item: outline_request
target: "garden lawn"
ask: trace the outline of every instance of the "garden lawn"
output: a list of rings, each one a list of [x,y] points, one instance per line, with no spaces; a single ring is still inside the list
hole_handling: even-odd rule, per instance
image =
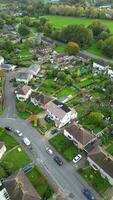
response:
[[[44,80],[42,84],[39,88],[39,92],[40,91],[45,94],[47,95],[51,95],[56,92],[56,91],[60,89],[60,84],[59,86],[56,82],[55,83],[53,79],[47,79],[45,80]]]
[[[36,106],[32,103],[28,101],[24,102],[22,102],[22,106],[26,107],[24,108],[25,110],[23,113],[23,109],[21,112],[19,108],[20,107],[19,103],[21,102],[17,101],[16,103],[16,107],[18,115],[21,119],[28,119],[31,115],[32,114],[37,114],[43,111],[44,110],[40,107]]]
[[[44,17],[52,22],[55,27],[58,28],[62,28],[63,26],[72,25],[78,25],[82,24],[86,26],[86,27],[90,25],[95,19],[80,18],[78,17],[79,18],[75,17],[70,17],[60,16],[46,15],[47,16],[42,16]],[[111,20],[99,20],[108,27],[111,31],[112,33],[113,31],[113,21]]]
[[[66,87],[68,88],[65,88],[56,94],[58,98],[60,97],[72,95],[73,96],[77,94],[79,92],[74,88],[70,87]]]
[[[35,166],[32,170],[27,173],[27,176],[32,184],[36,190],[40,195],[42,198],[44,195],[45,193],[49,199],[52,195],[53,193],[53,190],[49,185],[47,181],[46,177],[44,177],[40,171]]]
[[[15,148],[8,152],[5,157],[4,157],[2,161],[8,163],[8,164],[11,168],[12,173],[17,170],[18,170],[25,165],[31,162],[31,161],[25,151],[18,145],[19,146]],[[22,149],[20,150],[22,151],[18,151],[18,148]]]
[[[2,128],[0,128],[0,141],[6,142],[5,143],[7,150],[9,150],[16,146],[17,144],[18,146],[18,144],[15,139],[11,136]]]
[[[67,160],[71,161],[76,154],[78,154],[79,150],[77,148],[72,142],[72,141],[69,140],[61,133],[57,134],[56,136],[49,140],[50,144],[60,153],[61,153],[63,157]]]
[[[111,186],[107,180],[102,177],[98,171],[94,171],[92,168],[88,167],[87,168],[81,169],[79,170],[79,174],[80,173],[82,177],[84,177],[85,180],[89,182],[88,183],[101,195],[104,196],[104,192],[110,187],[111,187]]]

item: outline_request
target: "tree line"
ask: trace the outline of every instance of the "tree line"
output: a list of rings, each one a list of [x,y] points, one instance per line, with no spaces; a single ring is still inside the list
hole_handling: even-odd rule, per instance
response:
[[[57,15],[68,16],[83,17],[90,18],[107,19],[113,19],[113,9],[107,10],[106,9],[102,9],[100,10],[95,7],[86,7],[79,5],[70,5],[66,4],[68,5],[60,4],[62,5],[50,5],[48,9],[48,14]]]

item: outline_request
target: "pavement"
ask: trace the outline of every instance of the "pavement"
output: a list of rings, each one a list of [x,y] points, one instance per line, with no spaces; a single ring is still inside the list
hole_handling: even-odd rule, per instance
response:
[[[15,98],[13,90],[12,83],[9,82],[10,79],[14,77],[17,72],[12,72],[8,74],[7,75],[5,85],[5,104],[6,108],[4,113],[0,118],[0,126],[4,127],[6,126],[10,126],[15,129],[17,129],[23,132],[24,136],[29,138],[30,142],[31,140],[33,150],[27,150],[29,154],[32,158],[32,160],[36,165],[40,166],[43,171],[43,173],[47,176],[48,180],[53,187],[58,191],[61,191],[65,197],[65,199],[72,200],[86,200],[86,198],[81,192],[83,188],[90,188],[94,194],[96,198],[96,200],[101,200],[101,197],[91,188],[88,185],[81,177],[77,172],[76,168],[72,164],[67,162],[62,158],[64,163],[62,166],[58,166],[50,155],[47,154],[46,150],[45,150],[47,146],[50,146],[46,138],[39,133],[30,125],[28,121],[25,121],[18,118],[16,114]],[[21,138],[18,138],[19,141],[23,146],[26,150],[26,148],[23,144]]]

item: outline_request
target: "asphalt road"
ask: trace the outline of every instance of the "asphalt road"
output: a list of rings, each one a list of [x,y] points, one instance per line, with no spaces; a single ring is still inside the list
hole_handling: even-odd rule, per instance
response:
[[[65,199],[74,200],[86,200],[86,199],[82,193],[83,192],[81,192],[84,187],[89,187],[87,184],[78,174],[75,167],[64,160],[64,162],[63,166],[58,166],[54,161],[52,157],[48,155],[45,149],[48,145],[49,145],[47,140],[30,125],[28,121],[19,120],[17,116],[16,117],[15,99],[12,86],[12,83],[8,83],[10,79],[15,76],[15,73],[11,73],[7,75],[7,77],[5,87],[6,108],[4,113],[2,117],[0,117],[0,126],[6,126],[6,125],[10,126],[15,129],[18,129],[23,132],[25,136],[29,138],[32,144],[33,150],[29,153],[33,155],[32,156],[34,162],[42,167],[48,177],[48,179],[51,183],[52,184],[57,187],[58,190],[62,192],[65,196]],[[91,189],[93,192],[97,200],[101,200],[101,199],[96,192]]]

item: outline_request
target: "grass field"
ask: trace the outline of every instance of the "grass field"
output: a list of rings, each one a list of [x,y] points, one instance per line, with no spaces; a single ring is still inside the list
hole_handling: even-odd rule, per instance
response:
[[[42,197],[46,194],[48,198],[52,196],[53,192],[52,188],[50,187],[45,176],[43,176],[39,169],[35,167],[32,169],[32,170],[27,173],[27,175],[30,181],[36,190],[40,195]]]
[[[13,172],[20,169],[22,167],[27,164],[31,162],[31,161],[25,151],[22,149],[21,148],[19,145],[18,148],[17,146],[14,150],[13,148],[10,152],[9,151],[5,157],[4,156],[3,162],[8,163],[9,166],[11,166],[11,171]],[[19,147],[21,150],[20,152],[18,149]]]
[[[54,137],[53,138],[49,140],[50,144],[60,153],[61,153],[64,158],[69,161],[71,161],[75,155],[77,155],[79,151],[75,145],[61,133],[60,133]]]
[[[90,25],[95,19],[79,18],[72,17],[58,16],[47,15],[45,16],[44,17],[51,21],[56,28],[60,28],[64,26],[70,25],[74,25],[78,24],[76,25],[82,24],[86,26]],[[111,20],[99,20],[102,21],[111,31],[112,33],[113,31],[113,21]]]
[[[87,168],[86,168],[82,170],[79,171],[82,176],[100,195],[104,195],[104,193],[107,189],[111,187],[111,186],[107,180],[108,179],[104,179],[100,174],[98,171],[95,171],[89,167]]]

